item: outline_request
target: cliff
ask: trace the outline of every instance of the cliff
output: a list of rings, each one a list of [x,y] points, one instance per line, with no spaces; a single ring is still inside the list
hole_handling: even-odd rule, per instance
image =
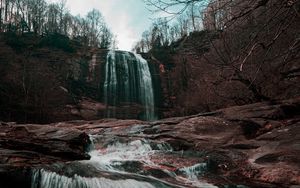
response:
[[[268,48],[259,47],[252,52],[249,58],[242,59],[245,55],[247,49],[240,48],[248,43],[252,36],[248,36],[251,29],[249,29],[247,23],[244,30],[240,29],[217,31],[196,31],[172,44],[152,49],[150,53],[153,61],[161,65],[163,69],[160,73],[161,79],[161,83],[163,90],[164,104],[162,105],[163,117],[182,116],[203,112],[207,112],[226,107],[237,105],[251,104],[255,102],[287,99],[293,97],[298,97],[300,92],[299,83],[300,79],[299,74],[299,51],[297,51],[295,45],[295,51],[291,51],[290,45],[294,44],[296,34],[299,29],[297,24],[292,27],[286,32],[276,39],[276,43],[272,43],[272,46]],[[267,43],[270,36],[260,39],[262,44]]]
[[[83,119],[87,120],[96,119],[107,117],[106,109],[108,107],[114,110],[115,117],[120,118],[131,118],[135,119],[140,118],[144,110],[139,98],[134,96],[126,101],[117,100],[117,104],[104,104],[105,63],[106,63],[109,50],[105,49],[93,49],[82,46],[74,40],[69,39],[63,35],[55,34],[45,37],[39,37],[30,33],[26,33],[22,35],[17,35],[10,33],[3,33],[0,37],[0,70],[1,74],[0,79],[0,106],[1,110],[0,115],[1,120],[6,121],[45,123],[77,119]],[[155,83],[154,91],[157,97],[155,97],[156,105],[159,101],[160,83],[159,75],[153,75],[153,79]],[[118,77],[122,82],[126,77],[123,68],[117,64]],[[121,63],[127,64],[127,60],[122,60],[123,55],[128,52],[118,51],[119,57],[115,60]],[[154,64],[149,66],[152,73],[156,71],[158,65]],[[135,61],[132,61],[133,69],[136,69]],[[132,87],[130,92],[135,92]],[[123,94],[119,91],[118,96]],[[136,79],[132,77],[131,80]]]

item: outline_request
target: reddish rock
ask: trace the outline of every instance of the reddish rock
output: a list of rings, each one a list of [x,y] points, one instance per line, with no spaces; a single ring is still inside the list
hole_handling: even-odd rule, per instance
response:
[[[120,140],[124,142],[140,139],[146,139],[154,143],[168,142],[179,155],[181,150],[192,155],[178,156],[165,154],[161,155],[154,155],[150,158],[159,167],[145,166],[139,168],[147,170],[154,176],[165,175],[159,168],[171,171],[178,171],[180,168],[198,163],[207,163],[207,170],[202,178],[217,185],[226,185],[230,182],[236,184],[241,184],[253,187],[290,187],[294,185],[300,185],[300,162],[299,158],[300,148],[300,116],[299,112],[300,98],[270,103],[261,103],[224,109],[215,112],[191,116],[165,119],[154,122],[144,122],[136,120],[124,120],[106,119],[94,121],[74,121],[58,123],[47,125],[20,125],[1,123],[0,140],[0,172],[7,172],[7,166],[16,166],[20,167],[37,165],[77,159],[87,159],[84,150],[88,143],[88,138],[86,133],[94,135],[101,135],[96,147],[101,150],[111,143]]]
[[[22,165],[30,165],[38,163],[43,163],[43,160],[48,161],[53,161],[54,157],[55,159],[64,161],[69,160],[74,160],[87,159],[90,157],[85,153],[90,141],[89,140],[88,135],[83,132],[76,129],[57,128],[53,126],[47,125],[9,125],[5,126],[1,126],[0,148],[2,151],[0,154],[4,160],[7,156],[6,163],[13,164],[11,165],[22,163],[22,161],[27,162]],[[42,161],[39,161],[40,157],[46,159],[40,159]]]

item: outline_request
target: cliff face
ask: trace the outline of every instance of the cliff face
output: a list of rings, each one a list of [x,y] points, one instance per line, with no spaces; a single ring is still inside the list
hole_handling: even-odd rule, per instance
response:
[[[118,100],[116,104],[112,104],[106,105],[104,99],[105,66],[109,50],[101,49],[87,49],[67,39],[63,46],[58,46],[44,45],[44,38],[40,38],[28,35],[18,36],[2,35],[0,39],[0,102],[0,119],[4,121],[30,122],[43,123],[76,119],[97,119],[107,117],[107,106],[113,111],[116,118],[127,118],[136,119],[140,118],[144,110],[141,99],[130,95],[130,99]],[[131,56],[135,56],[126,52],[119,51],[116,61],[116,71],[117,79],[122,81],[125,79],[133,80],[137,83],[136,88],[127,88],[133,93],[140,89],[136,75],[131,78],[127,78],[124,71],[123,63],[128,64],[134,64],[132,70],[134,75],[138,74],[136,61],[133,57],[132,63],[122,59],[124,54]],[[156,97],[154,101],[158,101],[160,88],[159,82],[160,79],[158,74],[154,75],[157,69],[157,64],[149,65],[152,78],[155,83],[154,92]],[[113,98],[115,94],[122,97],[125,94],[119,91],[109,98]],[[55,36],[57,41],[64,36]],[[117,75],[124,75],[122,78]]]
[[[182,116],[210,111],[230,106],[248,104],[261,101],[269,101],[297,97],[300,91],[299,84],[299,64],[297,60],[299,53],[292,51],[293,58],[287,56],[287,59],[275,58],[278,51],[288,49],[289,43],[284,43],[284,38],[280,37],[281,43],[276,44],[275,49],[267,58],[257,51],[253,56],[251,62],[246,62],[240,71],[241,63],[223,60],[229,57],[219,55],[225,53],[223,48],[222,37],[224,33],[213,31],[203,31],[193,33],[168,47],[153,50],[148,54],[141,54],[147,60],[151,73],[154,97],[155,109],[158,118],[165,117]],[[77,119],[96,119],[107,117],[107,107],[104,103],[104,84],[105,66],[108,50],[100,49],[87,49],[61,36],[54,37],[59,41],[53,46],[44,41],[51,40],[28,35],[20,36],[12,36],[3,34],[0,38],[0,118],[4,121],[31,122],[40,123]],[[128,101],[119,101],[118,105],[109,106],[114,113],[114,117],[124,119],[140,119],[144,110],[139,99]],[[120,66],[118,74],[123,74]],[[233,43],[231,48],[238,48]],[[288,34],[293,35],[296,30]],[[265,58],[272,59],[266,62]]]
[[[152,50],[152,60],[160,64],[165,69],[160,72],[162,83],[164,100],[163,109],[164,117],[181,116],[210,111],[230,106],[248,104],[261,101],[270,101],[280,99],[286,99],[298,96],[300,91],[298,82],[300,81],[299,72],[299,52],[289,52],[295,54],[287,54],[281,57],[281,52],[289,51],[289,46],[294,40],[293,36],[297,31],[296,26],[289,29],[289,33],[286,33],[286,37],[280,36],[269,50],[260,48],[255,50],[247,61],[243,62],[237,54],[239,47],[236,40],[242,41],[247,34],[246,31],[225,31],[221,32],[217,31],[207,31],[195,32],[168,47],[164,47]]]
[[[65,91],[69,69],[72,67],[69,59],[76,58],[71,56],[75,53],[67,53],[59,49],[51,49],[47,47],[36,47],[40,41],[31,36],[22,38],[22,42],[26,43],[26,48],[21,48],[19,44],[21,44],[21,38],[14,39],[17,36],[11,36],[1,35],[0,50],[1,63],[0,66],[1,73],[0,80],[1,119],[7,121],[18,121],[22,122],[30,121],[34,122],[41,121],[48,121],[51,117],[51,112],[56,108],[61,108],[65,104],[72,100]],[[15,39],[14,43],[10,42]]]

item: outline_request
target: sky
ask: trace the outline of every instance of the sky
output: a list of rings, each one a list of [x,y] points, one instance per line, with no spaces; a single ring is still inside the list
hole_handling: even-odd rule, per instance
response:
[[[99,10],[102,14],[108,26],[111,30],[113,34],[117,36],[117,45],[120,50],[126,50],[130,51],[136,42],[140,39],[143,32],[149,28],[153,20],[150,19],[154,16],[147,9],[143,0],[66,0],[67,7],[73,15],[79,15],[85,16],[88,12],[94,8]],[[60,0],[48,0],[48,2],[57,2]]]

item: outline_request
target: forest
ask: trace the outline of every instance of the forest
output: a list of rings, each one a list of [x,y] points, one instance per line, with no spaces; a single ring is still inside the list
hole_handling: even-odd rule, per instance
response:
[[[31,33],[37,36],[48,36],[52,34],[59,34],[73,39],[86,46],[104,48],[109,48],[112,43],[113,35],[107,26],[101,13],[99,10],[94,9],[87,13],[86,17],[76,16],[72,16],[66,5],[66,0],[62,0],[58,3],[48,3],[44,0],[1,0],[0,5],[0,33],[10,32],[18,34]]]

